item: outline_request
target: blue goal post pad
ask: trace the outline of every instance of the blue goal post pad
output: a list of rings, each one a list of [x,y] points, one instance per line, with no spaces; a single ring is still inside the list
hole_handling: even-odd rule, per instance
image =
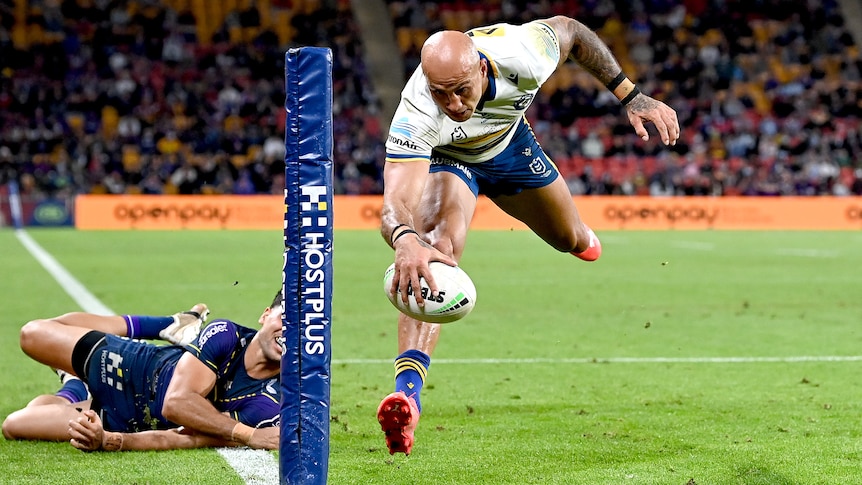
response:
[[[281,374],[281,429],[279,458],[281,484],[325,485],[327,478],[329,451],[331,360],[331,325],[333,212],[332,208],[333,192],[332,176],[333,154],[332,119],[332,54],[330,48],[302,47],[288,50],[285,57],[285,108],[287,114],[285,132],[285,199],[283,284],[284,298],[283,333],[285,340]]]

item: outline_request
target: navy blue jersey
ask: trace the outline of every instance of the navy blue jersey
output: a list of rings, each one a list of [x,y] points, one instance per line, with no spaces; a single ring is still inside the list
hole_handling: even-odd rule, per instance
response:
[[[243,360],[247,346],[257,331],[236,324],[227,320],[214,320],[202,329],[197,339],[185,347],[187,351],[195,356],[217,374],[216,385],[207,397],[219,411],[228,413],[233,419],[255,428],[278,425],[280,413],[280,385],[278,376],[262,380],[251,378],[247,373]]]
[[[225,320],[215,320],[205,327],[195,341],[184,347],[171,345],[162,346],[107,334],[104,345],[97,348],[90,360],[87,379],[93,399],[93,409],[100,412],[105,430],[123,432],[173,428],[178,425],[165,419],[161,412],[167,388],[180,357],[187,351],[195,356],[216,374],[216,385],[207,397],[214,406],[234,419],[255,428],[279,425],[280,411],[280,385],[277,377],[259,380],[249,377],[243,363],[246,348],[256,331]]]

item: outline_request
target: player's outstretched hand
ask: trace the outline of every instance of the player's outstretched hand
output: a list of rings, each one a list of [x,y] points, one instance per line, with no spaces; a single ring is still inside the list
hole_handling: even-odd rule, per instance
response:
[[[432,292],[436,296],[438,288],[429,267],[430,261],[439,261],[452,266],[457,266],[457,260],[443,253],[417,236],[412,238],[412,235],[400,239],[395,246],[395,270],[391,287],[389,291],[392,296],[400,292],[401,300],[407,305],[410,288],[415,289],[421,288],[420,278],[424,278]],[[419,306],[424,306],[424,300],[427,295],[423,296],[420,291],[415,291],[413,294]]]
[[[679,124],[676,112],[666,104],[641,93],[625,106],[629,120],[638,136],[645,141],[649,140],[649,135],[643,122],[653,122],[664,144],[672,146],[676,144],[680,134]]]
[[[279,449],[280,437],[280,427],[268,427],[266,428],[259,428],[255,430],[248,444],[249,447],[256,449],[260,449],[275,450]]]

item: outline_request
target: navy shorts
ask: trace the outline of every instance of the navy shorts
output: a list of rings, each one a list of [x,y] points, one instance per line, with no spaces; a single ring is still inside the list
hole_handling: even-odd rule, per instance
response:
[[[492,198],[501,195],[516,195],[526,188],[538,188],[546,186],[553,182],[559,175],[557,168],[542,149],[528,124],[522,118],[508,147],[496,157],[481,163],[466,163],[433,150],[431,156],[430,173],[445,172],[453,173],[466,183],[475,196],[482,194]]]
[[[181,347],[171,346],[161,347],[93,330],[80,339],[73,352],[73,366],[76,372],[88,386],[93,399],[91,408],[101,416],[105,431],[133,432],[151,429],[163,429],[172,426],[160,415],[161,399],[159,381],[162,377],[161,370],[167,364],[174,364],[183,351]]]

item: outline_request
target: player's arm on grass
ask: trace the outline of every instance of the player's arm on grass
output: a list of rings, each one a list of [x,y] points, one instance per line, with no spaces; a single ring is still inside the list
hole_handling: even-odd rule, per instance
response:
[[[207,435],[186,432],[184,428],[179,428],[167,430],[157,430],[128,433],[113,432],[104,430],[101,420],[95,412],[88,410],[76,419],[69,421],[69,427],[68,431],[71,445],[84,451],[135,451],[185,449],[224,446],[238,446],[239,443]]]
[[[228,417],[218,411],[206,397],[214,387],[216,382],[216,374],[200,360],[190,353],[186,353],[179,360],[165,396],[162,412],[165,418],[186,428],[191,431],[234,442],[240,445],[247,445],[253,448],[278,449],[278,431],[274,433],[270,430],[257,430]]]
[[[179,428],[167,430],[156,430],[131,433],[124,433],[105,431],[101,421],[96,413],[88,410],[84,412],[82,416],[69,421],[69,433],[71,445],[83,451],[150,451],[218,447],[240,446],[240,443],[213,436],[191,432],[185,428]],[[279,428],[273,427],[259,431],[278,436]]]

